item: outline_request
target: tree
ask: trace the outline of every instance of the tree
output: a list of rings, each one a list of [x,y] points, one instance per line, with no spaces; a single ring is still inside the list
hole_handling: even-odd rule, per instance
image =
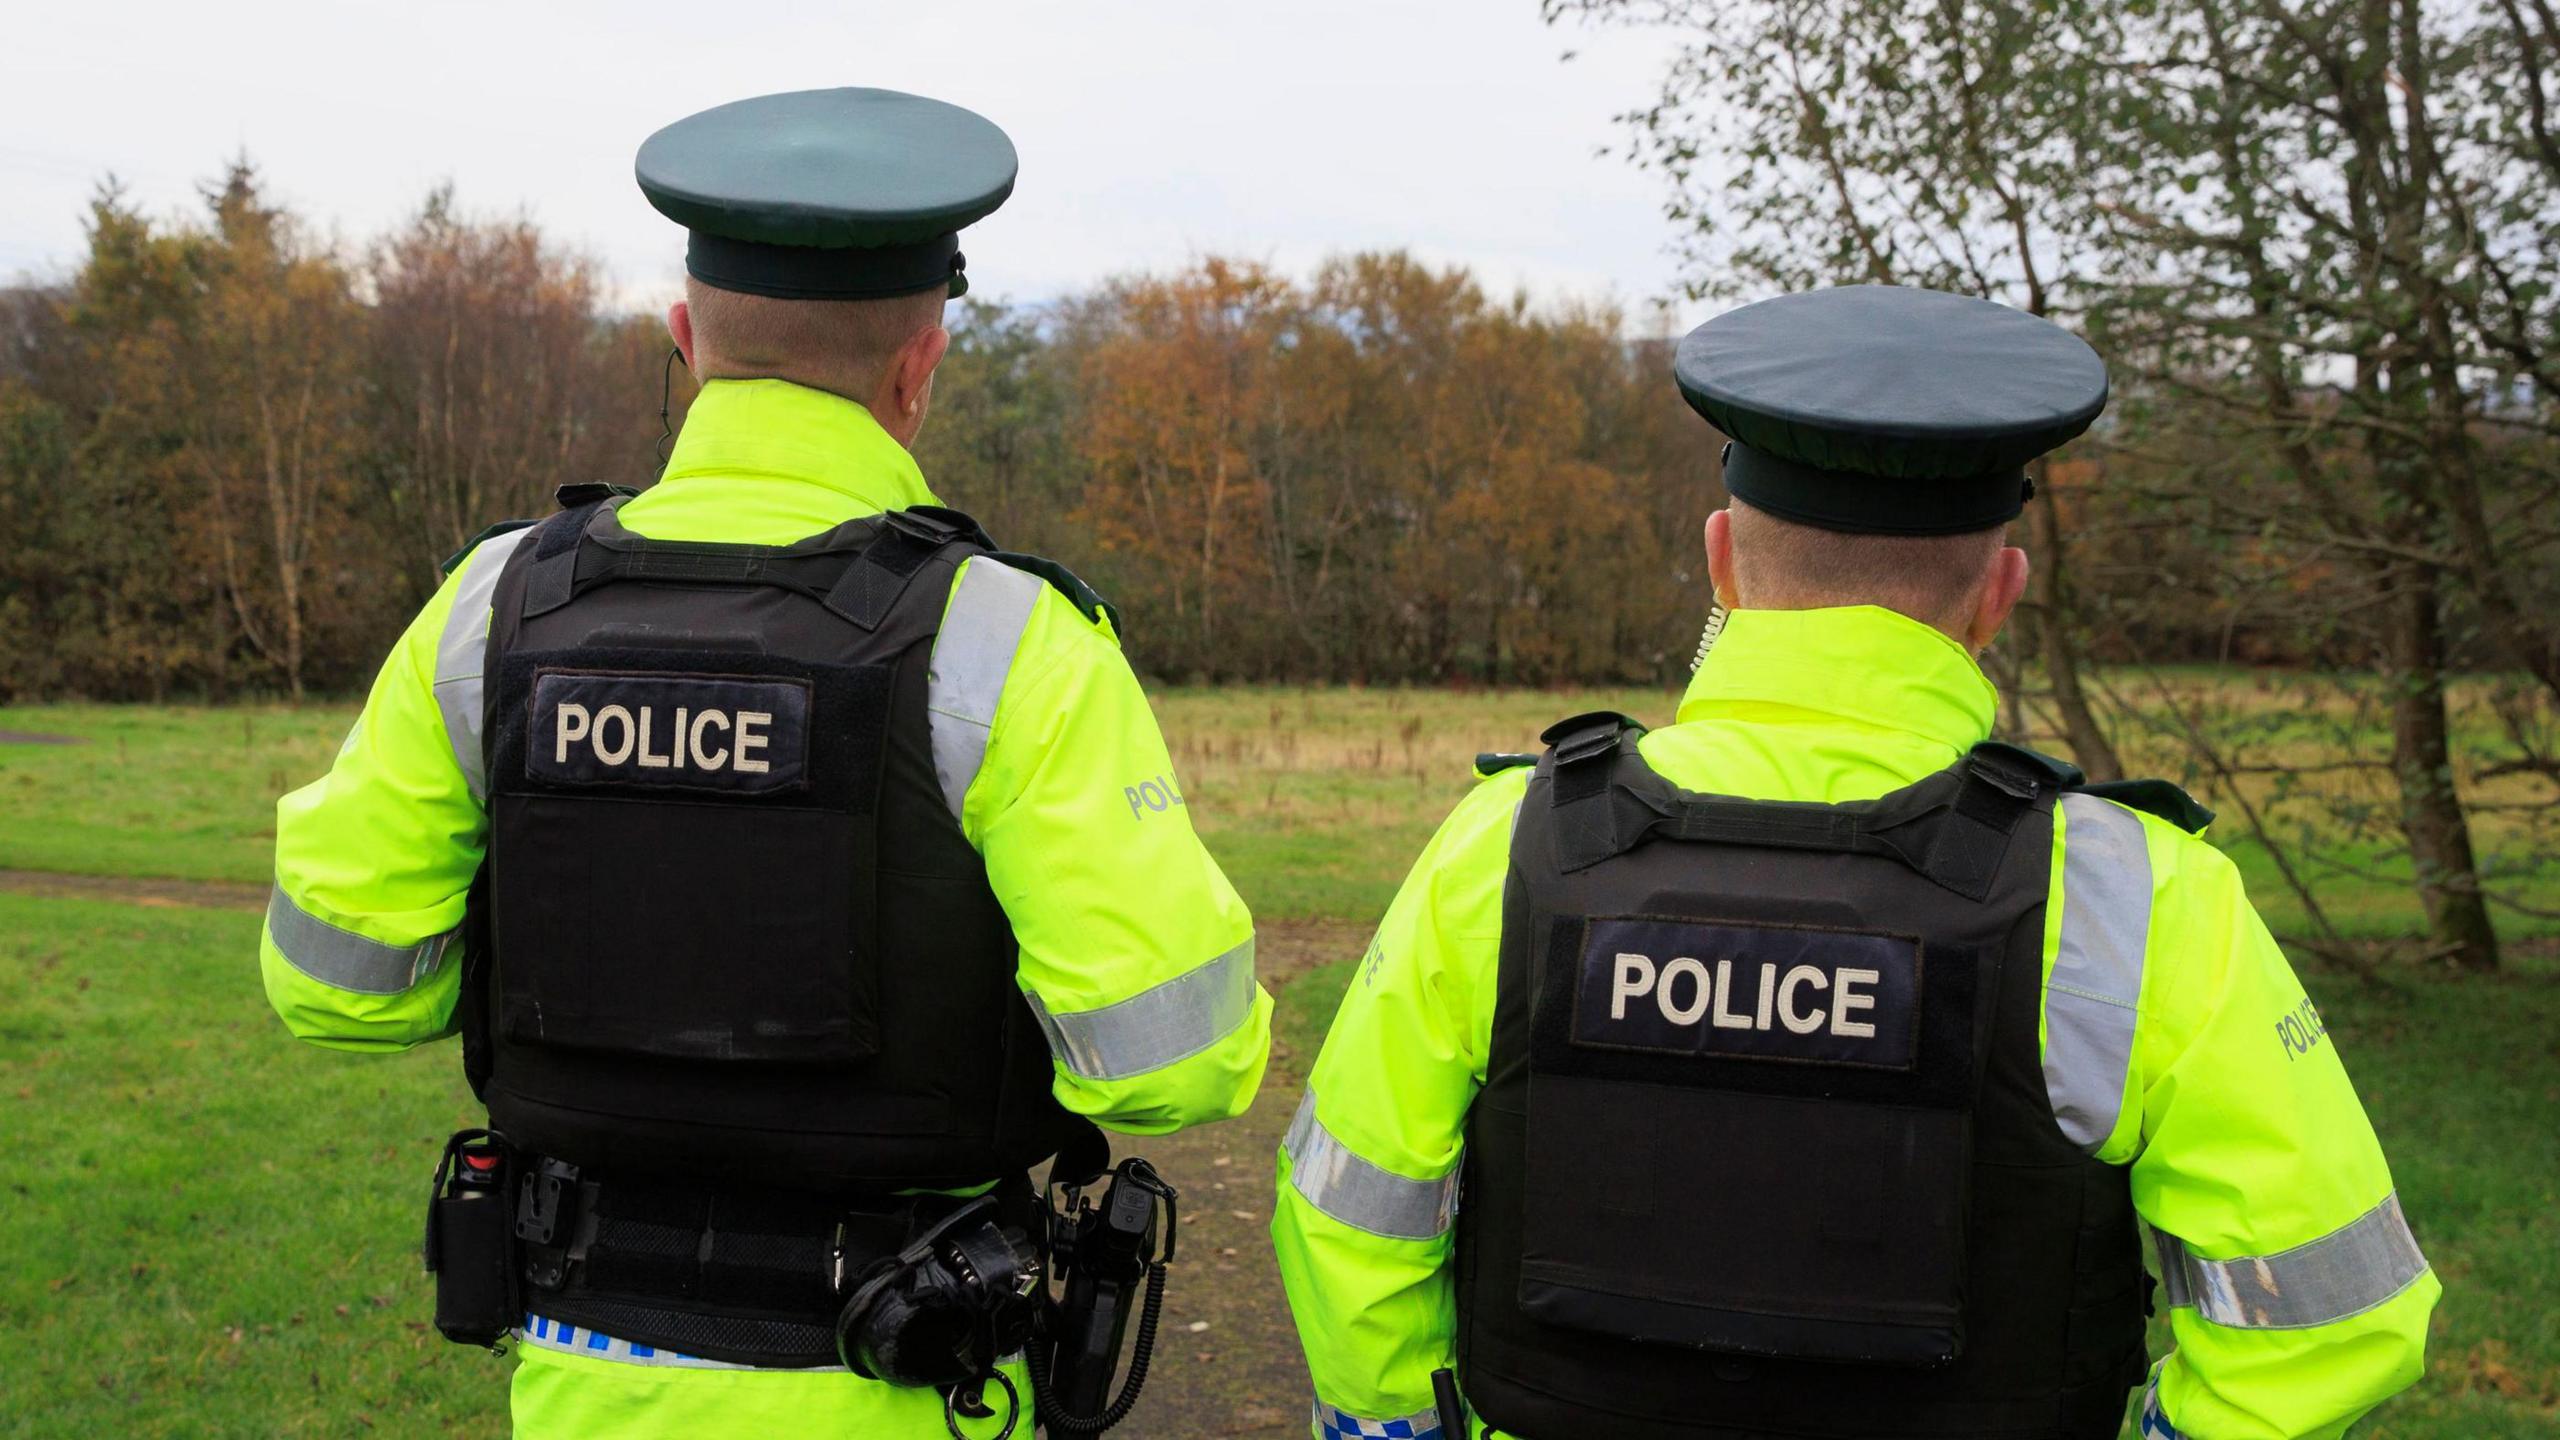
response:
[[[2186,549],[2188,560],[2279,552],[2278,569],[2320,590],[2287,647],[2294,655],[2356,643],[2392,698],[2390,760],[2403,836],[2437,955],[2479,968],[2497,952],[2451,742],[2446,673],[2482,648],[2552,688],[2553,325],[2555,203],[2547,6],[2423,7],[2414,0],[2171,0],[2138,6],[1963,0],[1908,7],[1879,0],[1546,0],[1547,16],[1672,23],[1691,35],[1656,104],[1629,114],[1637,158],[1667,172],[1703,289],[1865,279],[1973,290],[2081,325],[2112,362],[2122,402],[2087,452],[2108,461],[2068,488],[2080,522],[2201,527],[2226,543]],[[2053,507],[2034,512],[2046,581],[2035,598],[2060,728],[2087,757],[2094,723],[2069,644],[2083,606]],[[2557,776],[2530,726],[2509,726],[2519,753],[2502,763]],[[2211,576],[2177,574],[2193,593],[2215,591]]]
[[[951,324],[954,342],[936,373],[929,422],[920,435],[918,458],[928,479],[949,502],[971,513],[1008,547],[1035,552],[1073,553],[1085,547],[1069,514],[1083,485],[1080,457],[1070,438],[1071,377],[1039,313],[970,298]]]
[[[342,265],[262,197],[254,168],[238,160],[205,196],[214,224],[204,240],[200,290],[174,350],[177,410],[186,437],[185,470],[203,486],[208,534],[218,559],[223,593],[243,637],[299,700],[304,693],[309,617],[315,605],[332,600],[345,579],[314,563],[334,530],[343,524],[359,455],[357,359],[360,315]]]
[[[2309,7],[2193,0],[2118,25],[2088,112],[2099,131],[2137,135],[2144,143],[2087,151],[2100,271],[2092,286],[2092,328],[2176,404],[2182,422],[2228,436],[2231,454],[2276,458],[2283,485],[2232,486],[2211,457],[2181,477],[2210,523],[2251,528],[2302,559],[2337,557],[2353,591],[2337,600],[2360,624],[2389,695],[2400,817],[2436,953],[2473,969],[2494,966],[2498,950],[2455,763],[2446,674],[2476,632],[2487,653],[2534,674],[2554,699],[2554,633],[2525,594],[2547,597],[2552,533],[2511,525],[2560,497],[2548,446],[2558,394],[2537,373],[2552,336],[2550,232],[2560,223],[2560,175],[2541,164],[2510,97],[2545,98],[2530,43],[2510,46],[2509,17],[2405,0],[2350,0]]]
[[[1213,259],[1170,279],[1120,282],[1108,290],[1079,374],[1087,403],[1077,442],[1092,479],[1081,511],[1106,549],[1130,553],[1160,577],[1164,602],[1157,623],[1180,628],[1194,661],[1213,674],[1221,670],[1223,603],[1240,588],[1238,570],[1254,553],[1247,529],[1262,506],[1261,483],[1248,440],[1267,393],[1282,337],[1296,321],[1292,289],[1264,267]]]
[[[541,514],[552,489],[567,480],[630,477],[596,473],[594,387],[587,380],[598,338],[597,285],[592,263],[548,244],[530,220],[472,221],[458,213],[450,184],[434,188],[405,227],[373,245],[365,271],[373,297],[366,350],[376,459],[394,527],[410,535],[415,574],[432,579],[434,563],[486,525],[503,517]]]

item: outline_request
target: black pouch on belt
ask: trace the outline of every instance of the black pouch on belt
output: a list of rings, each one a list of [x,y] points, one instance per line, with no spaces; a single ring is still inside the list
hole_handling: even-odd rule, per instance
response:
[[[435,1327],[449,1341],[492,1349],[512,1330],[521,1314],[520,1266],[510,1187],[515,1163],[503,1137],[488,1130],[463,1130],[449,1138],[432,1183],[423,1250],[425,1269],[436,1276]]]

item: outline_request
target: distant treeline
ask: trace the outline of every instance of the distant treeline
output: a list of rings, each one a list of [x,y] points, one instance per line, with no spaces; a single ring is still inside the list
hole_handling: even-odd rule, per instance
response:
[[[1672,335],[1633,337],[1618,310],[1492,297],[1462,269],[1434,269],[1401,254],[1354,254],[1301,279],[1218,258],[1030,309],[962,303],[920,456],[944,499],[978,515],[1008,547],[1056,554],[1122,606],[1140,667],[1169,678],[1529,684],[1670,681],[1682,673],[1707,606],[1698,527],[1721,498],[1714,435],[1682,405],[1668,379]],[[322,243],[239,163],[207,187],[200,218],[150,218],[109,188],[92,204],[88,253],[68,281],[9,292],[0,326],[0,698],[216,696],[358,690],[454,549],[491,521],[541,513],[561,481],[654,477],[666,344],[658,318],[612,312],[594,267],[521,220],[471,219],[440,189],[397,231],[354,249]],[[2149,519],[2113,497],[2093,452],[2047,476],[2047,488],[2090,533],[2074,601],[2112,616],[2098,654],[2318,660],[2324,636],[2256,606],[2159,583],[2231,568],[2231,537]],[[674,424],[693,388],[679,366],[671,385]]]
[[[244,162],[206,188],[206,214],[193,221],[155,221],[106,188],[91,206],[88,254],[67,284],[10,292],[0,318],[0,697],[128,699],[361,689],[399,629],[434,587],[439,559],[492,519],[527,513],[563,477],[649,474],[661,330],[651,323],[603,313],[594,268],[548,244],[528,223],[465,223],[439,190],[404,229],[352,254],[317,241],[310,227],[269,202]]]

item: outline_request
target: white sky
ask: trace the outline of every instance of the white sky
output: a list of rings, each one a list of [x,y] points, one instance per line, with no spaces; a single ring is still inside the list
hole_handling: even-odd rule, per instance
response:
[[[113,170],[153,214],[193,205],[193,185],[245,147],[279,198],[353,241],[396,223],[446,176],[472,213],[527,211],[551,234],[597,255],[632,304],[668,296],[681,273],[682,234],[647,207],[630,179],[630,157],[649,131],[684,114],[752,94],[846,83],[909,90],[977,108],[1010,132],[1023,160],[1014,200],[963,239],[980,295],[1040,301],[1109,276],[1216,252],[1262,259],[1301,273],[1328,252],[1404,246],[1435,262],[1466,262],[1494,289],[1621,301],[1634,328],[1652,329],[1647,304],[1677,292],[1661,178],[1594,151],[1623,139],[1611,116],[1650,100],[1672,40],[1659,32],[1546,27],[1533,0],[1083,0],[909,0],[902,4],[621,3],[261,0],[242,6],[155,0],[55,1],[15,15],[0,63],[0,277],[61,274],[79,255],[84,204],[96,179]]]

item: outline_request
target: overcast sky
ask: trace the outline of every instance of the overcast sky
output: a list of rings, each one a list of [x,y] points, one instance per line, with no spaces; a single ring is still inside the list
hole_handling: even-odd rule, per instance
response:
[[[356,3],[93,0],[39,5],[14,18],[0,72],[0,276],[61,274],[79,255],[83,206],[96,179],[112,170],[156,214],[193,205],[193,185],[245,148],[286,203],[357,241],[399,221],[435,182],[450,176],[466,210],[529,213],[552,234],[596,254],[633,304],[669,296],[681,273],[682,234],[647,207],[631,181],[630,156],[651,130],[686,113],[757,93],[849,83],[915,91],[976,108],[1010,132],[1023,160],[1015,198],[965,240],[978,294],[1040,301],[1112,275],[1219,251],[1302,271],[1332,251],[1403,246],[1437,262],[1465,262],[1496,288],[1619,300],[1643,329],[1649,304],[1678,290],[1659,178],[1597,151],[1622,140],[1612,115],[1649,99],[1672,41],[1658,32],[1549,29],[1533,0],[1187,0],[921,0],[800,5],[746,3]]]

